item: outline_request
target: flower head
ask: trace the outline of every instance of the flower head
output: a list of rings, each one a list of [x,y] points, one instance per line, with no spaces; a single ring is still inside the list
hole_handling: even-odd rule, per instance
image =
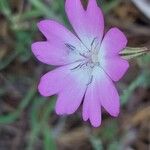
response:
[[[124,34],[117,28],[112,28],[104,35],[104,22],[103,15],[95,0],[89,0],[86,10],[83,7],[80,0],[66,0],[65,8],[69,20],[76,34],[72,33],[60,24],[54,21],[50,20],[44,20],[38,23],[38,28],[44,35],[47,39],[47,41],[37,42],[32,44],[32,51],[38,60],[44,63],[51,65],[60,66],[53,71],[46,73],[41,79],[38,88],[41,95],[46,96],[50,96],[58,93],[58,98],[56,104],[56,113],[60,115],[70,114],[74,113],[83,101],[83,110],[82,114],[85,121],[90,120],[91,124],[95,127],[100,126],[101,122],[101,107],[104,107],[107,112],[112,116],[116,117],[119,113],[119,96],[113,82],[114,81],[119,81],[129,67],[128,62],[119,56],[119,52],[125,48],[127,43],[127,40]]]

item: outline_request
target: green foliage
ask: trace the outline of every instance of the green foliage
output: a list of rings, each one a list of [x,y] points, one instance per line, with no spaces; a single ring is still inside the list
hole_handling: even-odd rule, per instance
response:
[[[102,8],[105,13],[108,13],[109,12],[119,4],[120,0],[110,0],[107,2],[104,0],[98,0],[99,4]]]
[[[116,138],[117,134],[117,131],[118,127],[116,122],[112,120],[107,123],[109,124],[106,124],[106,125],[102,131],[101,134],[104,140],[107,140],[112,141]]]
[[[36,144],[37,138],[40,134],[41,135],[43,136],[44,144],[44,149],[47,150],[53,148],[53,150],[57,149],[56,148],[56,147],[52,133],[48,124],[48,120],[50,116],[50,115],[53,111],[54,106],[55,102],[55,97],[51,98],[51,101],[46,101],[43,99],[37,97],[34,99],[33,106],[33,107],[31,111],[31,116],[30,120],[31,126],[31,130],[29,138],[29,142],[30,141],[27,149],[30,150],[32,150],[34,146],[35,142]],[[38,104],[37,102],[38,100]]]
[[[142,72],[137,78],[134,79],[136,80],[133,80],[123,93],[121,97],[121,104],[123,105],[127,104],[128,101],[130,97],[135,90],[137,88],[141,86],[149,86],[150,85],[150,81],[149,76],[150,78],[150,72],[146,71]]]
[[[0,12],[1,12],[8,18],[10,18],[11,14],[11,9],[9,3],[9,1],[7,0],[1,0],[0,3]]]
[[[101,139],[94,136],[93,135],[90,139],[92,145],[94,150],[103,150],[103,148],[102,141],[100,140]]]
[[[108,150],[120,150],[119,147],[119,142],[115,141],[114,141],[110,143],[108,147]]]

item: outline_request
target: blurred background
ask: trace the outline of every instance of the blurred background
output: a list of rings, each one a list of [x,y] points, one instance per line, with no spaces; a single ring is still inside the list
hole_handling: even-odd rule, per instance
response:
[[[150,149],[150,75],[150,55],[145,55],[135,59],[130,60],[130,68],[127,73],[121,81],[116,84],[121,98],[121,112],[118,118],[112,118],[105,112],[103,112],[103,121],[101,127],[97,128],[93,128],[90,124],[82,121],[81,112],[81,108],[74,114],[70,116],[59,117],[54,113],[54,108],[56,97],[42,98],[37,91],[37,85],[40,78],[43,74],[52,69],[52,67],[38,62],[33,56],[31,52],[31,42],[44,39],[42,35],[37,28],[36,23],[44,18],[51,18],[57,20],[70,28],[64,9],[64,0],[0,0],[0,150],[146,150]],[[98,4],[103,10],[105,17],[106,31],[113,26],[119,27],[127,36],[129,41],[127,46],[134,47],[140,47],[145,46],[150,49],[150,0],[98,0]],[[86,6],[87,0],[83,0],[84,5]]]

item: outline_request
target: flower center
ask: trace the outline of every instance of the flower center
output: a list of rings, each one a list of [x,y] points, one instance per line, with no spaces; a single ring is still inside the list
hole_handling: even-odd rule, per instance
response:
[[[96,66],[100,66],[100,64],[99,60],[98,55],[100,44],[99,40],[96,38],[94,38],[91,43],[90,46],[90,48],[86,47],[87,46],[85,45],[84,45],[86,48],[86,51],[82,53],[81,53],[77,51],[76,51],[76,47],[75,47],[72,45],[68,43],[65,43],[65,44],[69,51],[70,52],[78,52],[79,55],[83,57],[83,59],[78,61],[81,62],[75,67],[71,69],[72,71],[77,69],[81,69],[85,71],[86,72],[88,77],[89,77],[89,83],[88,81],[87,86],[92,83],[93,79],[93,74],[92,76],[93,68]]]
[[[79,68],[87,68],[87,69],[89,68],[90,70],[94,68],[96,66],[100,66],[99,57],[98,59],[98,54],[100,46],[100,42],[99,42],[98,38],[95,37],[91,42],[90,47],[89,49],[86,45],[85,45],[82,43],[85,47],[86,51],[81,53],[82,52],[77,51],[76,47],[72,45],[69,43],[65,43],[65,44],[68,49],[68,53],[77,53],[84,58],[82,60],[78,60],[79,62],[81,61],[81,63],[79,65],[72,69],[73,70]]]
[[[99,63],[98,56],[98,51],[91,51],[90,54],[89,59],[89,63],[93,63],[91,64],[96,65]]]
[[[81,56],[85,58],[86,62],[86,64],[93,68],[95,65],[99,65],[98,53],[99,51],[98,46],[99,48],[99,41],[98,43],[97,38],[94,38],[91,44],[91,46],[89,50],[87,47],[87,52],[86,52],[82,54],[80,53]]]

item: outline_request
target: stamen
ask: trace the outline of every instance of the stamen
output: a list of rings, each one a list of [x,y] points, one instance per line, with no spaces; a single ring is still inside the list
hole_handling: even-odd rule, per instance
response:
[[[73,51],[77,48],[72,45],[68,43],[65,43],[66,47]]]
[[[82,56],[82,57],[87,58],[85,54],[80,53],[78,54]]]
[[[85,64],[87,67],[87,63],[83,62],[85,63],[81,63],[75,67],[69,70],[74,70],[78,68],[82,68]]]
[[[95,37],[92,41],[91,45],[91,49],[88,51],[84,53],[83,51],[83,53],[79,52],[77,53],[81,56],[84,57],[84,58],[80,64],[75,67],[69,70],[81,69],[80,68],[86,69],[93,70],[93,69],[95,66],[99,66],[100,65],[98,59],[98,54],[97,50],[98,51],[97,47],[100,43],[97,41],[97,37]],[[65,44],[69,49],[74,50],[76,49],[73,45],[66,43]],[[89,81],[88,85],[92,82],[93,78],[94,77],[91,77],[90,82]]]
[[[86,63],[82,63],[84,64],[80,64],[80,68],[84,66]]]
[[[97,38],[98,37],[95,37],[92,42],[91,44],[91,48],[92,47],[94,43]]]
[[[69,70],[74,70],[81,66],[81,64],[80,64],[75,67]]]
[[[81,63],[75,67],[69,70],[74,70],[78,68],[80,68],[85,65],[85,63]]]
[[[91,84],[93,80],[93,75],[92,75],[88,83],[87,82],[87,86]]]

